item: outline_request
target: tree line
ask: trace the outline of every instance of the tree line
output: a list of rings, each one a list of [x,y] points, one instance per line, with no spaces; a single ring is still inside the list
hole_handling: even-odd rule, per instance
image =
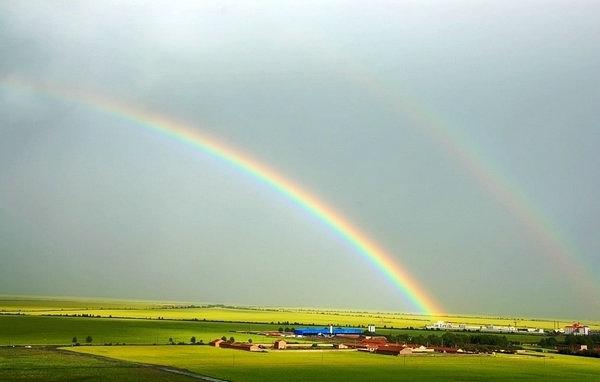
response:
[[[586,356],[591,357],[600,358],[600,334],[596,334],[584,336],[571,334],[566,336],[561,340],[555,337],[543,338],[538,343],[540,347],[548,349],[557,349],[558,353],[564,354]],[[587,346],[587,349],[581,350],[581,345]]]
[[[427,346],[437,346],[470,349],[476,349],[485,347],[491,349],[508,349],[513,348],[515,344],[511,343],[505,335],[487,334],[468,334],[447,332],[440,336],[431,334],[426,336],[420,335],[416,336],[401,333],[396,335],[392,334],[386,336],[389,342],[408,343]]]

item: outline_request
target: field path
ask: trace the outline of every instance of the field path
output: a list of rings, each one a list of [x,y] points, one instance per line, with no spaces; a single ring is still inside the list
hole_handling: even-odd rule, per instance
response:
[[[177,369],[173,368],[161,367],[156,365],[142,364],[147,366],[156,368],[162,371],[182,375],[187,376],[193,378],[210,382],[228,382],[228,381],[204,375],[199,374],[183,369]]]
[[[119,362],[128,363],[151,368],[164,372],[185,376],[198,380],[209,382],[229,382],[231,381],[216,378],[209,376],[201,374],[195,373],[186,369],[182,369],[161,365],[137,362],[123,360],[94,354],[72,351],[68,348],[62,347],[64,348],[54,348],[55,351],[61,352],[74,353],[86,357],[96,358],[104,360],[108,360],[114,362]]]

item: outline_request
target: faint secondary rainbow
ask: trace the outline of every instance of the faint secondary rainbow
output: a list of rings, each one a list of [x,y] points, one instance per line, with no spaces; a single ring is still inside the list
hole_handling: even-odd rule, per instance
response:
[[[411,304],[425,314],[432,315],[442,312],[439,306],[399,263],[349,221],[322,201],[287,178],[279,174],[264,164],[259,162],[240,151],[201,134],[191,127],[160,114],[146,110],[95,94],[76,91],[34,82],[21,78],[12,77],[0,81],[6,87],[24,89],[56,99],[78,103],[121,118],[152,131],[200,150],[224,161],[268,185],[308,212],[329,227],[354,247],[359,253],[373,264],[409,299]]]
[[[296,32],[294,43],[304,43],[303,48],[311,52],[318,51],[322,61],[327,62],[334,68],[333,72],[342,78],[356,84],[376,98],[377,103],[385,106],[401,120],[411,120],[414,130],[421,133],[467,171],[472,178],[504,208],[513,216],[518,224],[525,229],[528,236],[538,249],[536,253],[543,262],[551,263],[554,268],[570,280],[565,286],[575,289],[574,294],[588,298],[600,295],[600,285],[597,278],[588,271],[578,249],[556,222],[527,194],[521,185],[504,171],[472,140],[439,114],[429,108],[411,92],[399,92],[388,87],[389,82],[379,78],[372,69],[361,63],[362,57],[345,54],[345,48],[330,38],[330,33],[313,27],[308,35],[306,30],[286,32]],[[599,301],[597,296],[594,301]]]
[[[517,220],[520,225],[525,228],[531,240],[539,249],[539,257],[545,262],[549,262],[563,274],[567,275],[572,282],[568,286],[577,289],[577,294],[588,297],[596,292],[600,292],[600,286],[596,277],[589,272],[573,243],[559,227],[525,191],[516,180],[512,179],[486,156],[478,145],[456,129],[452,128],[451,123],[429,108],[410,93],[402,92],[389,88],[389,82],[378,78],[373,70],[361,63],[361,57],[345,54],[345,49],[334,41],[327,32],[313,27],[308,34],[305,30],[296,33],[294,41],[298,43],[305,43],[304,48],[312,52],[318,47],[324,61],[328,61],[335,66],[335,72],[341,77],[360,86],[376,98],[379,103],[386,106],[400,118],[406,118],[414,123],[414,129],[423,133],[425,137],[443,150],[463,168],[467,170],[470,176]],[[296,32],[292,30],[287,33]]]
[[[558,269],[571,278],[571,287],[575,287],[582,295],[589,296],[599,289],[597,281],[589,272],[580,258],[576,255],[577,251],[553,221],[529,198],[518,184],[506,175],[484,155],[474,142],[450,128],[449,124],[411,97],[400,95],[390,90],[369,71],[353,61],[344,73],[348,79],[361,85],[400,117],[407,117],[415,123],[417,129],[425,134],[427,138],[435,143],[458,162],[473,178],[526,228],[529,235],[541,249],[540,256],[543,260],[549,261]]]
[[[451,123],[420,101],[410,92],[403,92],[389,87],[389,82],[379,78],[371,68],[361,63],[361,57],[346,54],[344,47],[336,43],[327,32],[313,27],[309,32],[292,30],[287,33],[296,33],[294,43],[304,43],[304,48],[310,51],[319,51],[324,61],[329,61],[335,68],[335,72],[342,78],[359,86],[375,98],[378,103],[385,106],[399,117],[413,122],[415,131],[421,132],[424,136],[457,162],[490,196],[511,214],[520,225],[525,228],[530,240],[538,249],[539,257],[570,278],[569,287],[576,289],[578,295],[589,297],[595,291],[600,292],[600,286],[596,277],[589,272],[573,243],[559,227],[525,191],[522,187],[486,155],[476,143],[453,127]]]

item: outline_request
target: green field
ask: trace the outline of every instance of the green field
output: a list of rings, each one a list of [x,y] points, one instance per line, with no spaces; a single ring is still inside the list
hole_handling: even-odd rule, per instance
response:
[[[174,342],[189,342],[191,337],[195,336],[197,340],[207,342],[225,335],[243,341],[250,339],[256,343],[272,343],[274,338],[253,334],[237,333],[241,331],[251,332],[256,331],[277,330],[281,325],[244,323],[191,321],[152,320],[136,319],[119,319],[72,317],[54,317],[21,315],[17,316],[0,315],[0,345],[33,345],[37,344],[46,345],[61,345],[70,344],[73,337],[77,337],[82,344],[87,336],[92,336],[94,344],[115,343],[138,344],[166,344],[171,337]],[[379,334],[406,334],[413,336],[443,335],[444,331],[432,331],[397,329],[383,329],[378,331]],[[509,340],[524,343],[537,343],[543,336],[535,335],[515,334],[506,336]],[[294,341],[303,342],[302,338]]]
[[[442,336],[446,331],[439,330],[405,329],[378,329],[376,334],[382,335],[395,334],[393,335],[404,334],[414,337],[421,336],[426,337],[432,335],[438,336]],[[545,338],[549,336],[534,334],[498,334],[506,337],[510,341],[521,344],[537,344],[543,338]],[[558,339],[562,338],[562,336],[555,337]]]
[[[241,307],[237,308],[213,307],[193,307],[189,304],[177,302],[135,301],[129,302],[122,300],[103,300],[32,298],[2,297],[0,301],[0,312],[11,313],[21,313],[33,315],[88,315],[108,317],[155,319],[160,318],[179,320],[195,320],[249,322],[261,323],[282,322],[324,325],[330,324],[363,326],[374,324],[379,328],[387,327],[404,328],[410,327],[421,328],[428,324],[439,320],[478,325],[492,324],[497,325],[512,325],[516,322],[519,327],[554,329],[556,321],[560,327],[569,324],[570,320],[537,319],[518,317],[505,318],[499,317],[456,315],[440,315],[432,316],[385,312],[310,309]],[[600,322],[585,322],[593,329],[600,329]]]
[[[256,331],[277,329],[278,325],[252,324],[243,324],[219,322],[203,322],[127,319],[109,319],[66,317],[14,316],[0,316],[0,345],[7,345],[18,344],[22,345],[51,344],[60,345],[71,344],[72,337],[77,337],[78,341],[83,343],[88,335],[93,338],[93,344],[115,343],[140,344],[166,344],[171,337],[174,342],[189,342],[191,337],[195,336],[197,340],[207,342],[223,336],[233,337],[244,342],[250,338],[255,342],[274,342],[273,338],[253,334],[237,333],[233,331]]]
[[[149,301],[124,300],[116,299],[101,299],[68,297],[40,297],[0,296],[0,312],[13,312],[20,311],[32,313],[38,311],[57,311],[75,309],[149,309],[162,308],[181,305],[181,303],[169,303]]]
[[[406,334],[413,336],[443,335],[443,331],[396,329],[416,320],[422,324],[433,317],[387,313],[285,309],[202,307],[156,302],[109,300],[4,298],[0,303],[0,353],[0,381],[73,380],[101,381],[106,380],[153,380],[176,381],[190,379],[139,364],[160,365],[183,369],[232,381],[278,381],[284,378],[290,381],[385,381],[392,380],[425,381],[441,380],[446,381],[600,381],[600,359],[533,353],[529,355],[414,355],[403,358],[351,351],[314,350],[255,353],[197,345],[167,346],[170,337],[175,342],[189,342],[192,336],[205,342],[224,336],[243,341],[250,339],[255,343],[272,343],[275,338],[241,332],[255,332],[295,326],[301,321],[303,325],[332,323],[362,325],[375,322],[379,334]],[[525,334],[506,335],[510,340],[525,343],[536,343],[544,336]],[[510,320],[470,316],[463,319],[498,324],[508,324]],[[553,321],[522,319],[518,324],[536,326]],[[69,346],[73,337],[77,337],[82,346]],[[67,345],[62,352],[46,345]],[[85,345],[86,336],[93,337],[92,346]],[[15,345],[34,345],[30,348],[4,346]],[[392,321],[394,325],[379,324]],[[75,314],[88,317],[71,317]],[[454,317],[457,322],[464,318]]]
[[[434,356],[420,355],[401,357],[388,356],[352,351],[272,351],[268,353],[253,353],[228,349],[219,349],[206,346],[122,346],[116,347],[76,347],[77,352],[99,355],[130,361],[173,366],[216,377],[233,381],[263,382],[278,381],[284,378],[287,382],[306,381],[388,381],[392,380],[423,381],[591,381],[600,380],[600,360],[556,355],[549,357],[517,356],[462,355],[455,356],[441,355]]]
[[[4,382],[20,381],[24,382],[35,381],[91,381],[148,381],[179,382],[192,381],[191,378],[176,375],[126,362],[106,360],[79,355],[75,353],[61,352],[44,348],[36,348],[28,349],[24,348],[0,347],[0,380]]]

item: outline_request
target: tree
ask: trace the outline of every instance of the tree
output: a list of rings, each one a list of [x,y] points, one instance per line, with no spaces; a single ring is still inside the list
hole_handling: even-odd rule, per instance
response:
[[[169,339],[169,343],[173,343],[173,339],[171,336]]]
[[[74,344],[78,342],[77,337],[73,337],[72,339],[72,343]]]
[[[226,336],[222,336],[221,339],[223,341],[227,341],[227,337]]]
[[[248,343],[252,343],[253,342],[251,338],[249,338],[248,341]]]
[[[554,337],[550,337],[548,338],[543,338],[539,341],[539,345],[544,348],[554,348],[557,346],[558,342]]]
[[[234,343],[235,341],[234,337],[232,335],[229,339],[230,344],[231,343]]]
[[[88,343],[88,344],[92,343],[93,339],[92,337],[88,335],[86,338],[86,343]]]
[[[196,342],[196,338],[197,337],[193,336],[190,338],[190,342],[193,344],[197,343]]]

